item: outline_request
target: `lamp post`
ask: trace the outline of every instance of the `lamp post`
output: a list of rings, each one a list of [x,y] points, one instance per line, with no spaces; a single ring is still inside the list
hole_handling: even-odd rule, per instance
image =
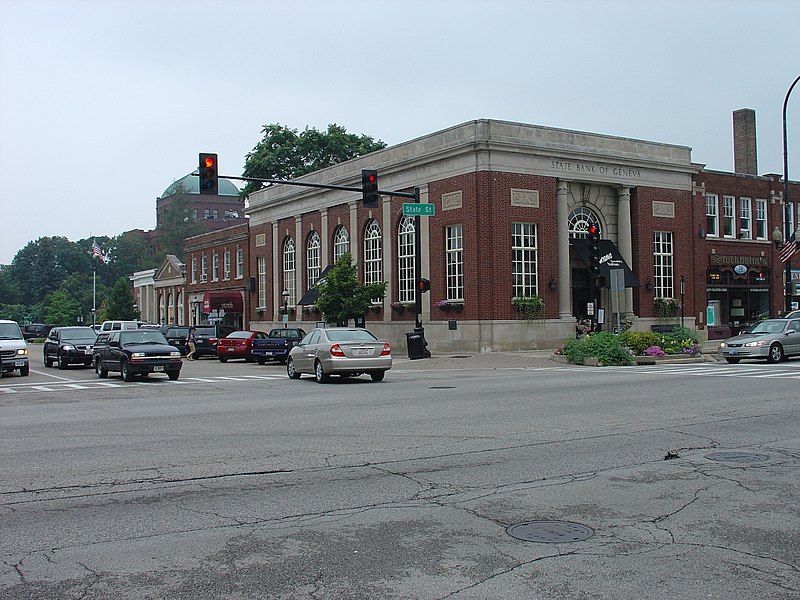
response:
[[[684,327],[685,303],[685,279],[684,275],[681,275],[680,284],[681,308],[681,327]]]
[[[788,100],[791,93],[796,84],[800,81],[799,75],[792,83],[787,92],[783,104],[782,117],[784,172],[783,176],[784,182],[784,203],[785,239],[787,244],[791,235],[790,227],[791,207],[789,201],[788,157],[787,130],[787,123],[786,116]],[[791,259],[786,261],[785,272],[785,309],[787,314],[792,310],[791,305]]]
[[[288,302],[290,295],[287,289],[284,289],[281,295],[283,300],[283,313],[284,327],[288,329]]]

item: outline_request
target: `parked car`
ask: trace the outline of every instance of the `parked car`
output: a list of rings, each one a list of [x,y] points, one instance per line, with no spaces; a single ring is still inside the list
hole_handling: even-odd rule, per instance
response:
[[[291,349],[287,362],[287,374],[292,379],[299,379],[302,373],[313,374],[319,384],[327,381],[332,374],[342,377],[350,377],[368,373],[374,381],[382,381],[387,370],[391,369],[392,363],[391,346],[386,342],[379,339],[366,329],[360,328],[334,327],[336,328],[316,328],[311,331],[296,345]]]
[[[24,339],[27,340],[42,338],[46,338],[54,326],[55,325],[49,325],[38,323],[31,323],[23,326],[22,331]]]
[[[55,363],[59,369],[64,369],[71,364],[82,364],[89,367],[92,363],[93,357],[93,348],[97,335],[94,329],[88,326],[72,326],[70,327],[56,327],[51,330],[43,345],[43,360],[45,367],[50,368]]]
[[[129,382],[137,375],[145,376],[151,373],[166,373],[170,380],[178,380],[182,364],[180,351],[167,343],[166,339],[160,331],[135,329],[101,333],[95,342],[93,359],[95,371],[100,378],[107,378],[109,371],[119,371],[124,381]]]
[[[124,330],[137,330],[145,322],[132,320],[127,321],[123,320],[108,320],[103,322],[100,328],[100,332],[104,332]]]
[[[172,326],[168,327],[162,327],[160,330],[164,335],[168,342],[170,344],[176,347],[180,350],[182,356],[187,356],[189,349],[189,337],[191,330],[191,326]]]
[[[231,333],[225,338],[218,340],[216,351],[220,362],[227,362],[228,359],[237,358],[241,358],[251,363],[254,359],[252,353],[252,345],[255,340],[261,340],[266,339],[267,333],[260,331],[236,331]]]
[[[217,356],[216,351],[218,340],[226,337],[238,329],[237,327],[225,325],[197,325],[195,328],[195,351],[194,358],[197,359],[205,355]]]
[[[9,320],[0,320],[0,366],[2,373],[12,372],[17,369],[21,376],[29,376],[28,346],[22,331],[17,322]]]
[[[306,334],[305,330],[301,328],[285,327],[283,328],[274,328],[269,332],[265,338],[257,338],[252,341],[252,346],[251,353],[254,359],[261,365],[265,364],[268,359],[273,359],[285,364],[290,351]]]
[[[756,324],[746,333],[729,338],[720,344],[718,354],[730,363],[737,363],[742,359],[764,359],[773,364],[784,360],[789,356],[800,355],[800,318],[797,319],[767,319]]]

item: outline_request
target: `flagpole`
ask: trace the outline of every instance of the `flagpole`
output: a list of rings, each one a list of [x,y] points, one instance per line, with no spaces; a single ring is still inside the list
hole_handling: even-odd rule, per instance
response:
[[[784,204],[785,238],[788,244],[790,233],[791,207],[789,200],[788,159],[787,128],[787,121],[786,117],[788,100],[791,93],[796,84],[800,81],[799,75],[792,83],[787,92],[783,103],[782,116],[783,149],[784,171],[783,177],[784,183]],[[790,256],[785,265],[785,307],[787,315],[792,309],[791,304],[792,297],[791,280],[791,258]]]

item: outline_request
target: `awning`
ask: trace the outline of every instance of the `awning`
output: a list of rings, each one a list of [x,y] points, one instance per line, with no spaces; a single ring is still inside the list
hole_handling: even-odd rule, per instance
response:
[[[316,286],[324,280],[324,278],[332,268],[332,265],[328,265],[322,272],[315,285],[305,292],[300,300],[297,304],[301,306],[306,306],[315,304],[320,295]]]
[[[600,271],[599,275],[605,278],[605,287],[609,288],[611,279],[610,274],[611,269],[623,269],[625,288],[641,287],[641,284],[621,255],[617,247],[611,240],[604,239],[599,241],[600,255]],[[589,267],[589,241],[586,239],[575,239],[571,241],[573,246],[578,252],[580,257],[585,264]]]
[[[237,291],[206,291],[203,297],[203,312],[208,313],[212,311],[221,309],[230,312],[243,312],[243,301],[241,293]]]

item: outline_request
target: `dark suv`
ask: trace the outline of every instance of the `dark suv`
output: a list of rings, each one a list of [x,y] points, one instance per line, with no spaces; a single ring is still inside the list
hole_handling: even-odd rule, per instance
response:
[[[198,358],[205,355],[217,356],[217,344],[218,340],[226,337],[230,334],[240,329],[238,327],[226,325],[199,325],[195,327],[195,351],[194,358]]]
[[[187,326],[169,326],[171,327],[161,329],[169,344],[173,345],[180,350],[182,356],[185,356],[188,352],[188,341],[191,327]]]
[[[24,339],[29,340],[39,338],[46,338],[54,326],[55,325],[49,325],[38,323],[32,323],[23,326],[22,331]]]
[[[138,329],[107,332],[98,335],[94,348],[94,364],[97,375],[101,378],[106,378],[109,371],[119,371],[126,382],[132,381],[135,375],[146,375],[159,372],[167,374],[170,380],[178,380],[182,364],[181,357],[178,349],[168,344],[166,338],[159,331]]]
[[[93,356],[93,348],[97,335],[93,328],[84,326],[72,326],[70,327],[56,327],[51,330],[43,345],[43,360],[45,367],[50,367],[55,363],[59,369],[64,369],[70,364],[81,364],[88,366],[92,364]]]

